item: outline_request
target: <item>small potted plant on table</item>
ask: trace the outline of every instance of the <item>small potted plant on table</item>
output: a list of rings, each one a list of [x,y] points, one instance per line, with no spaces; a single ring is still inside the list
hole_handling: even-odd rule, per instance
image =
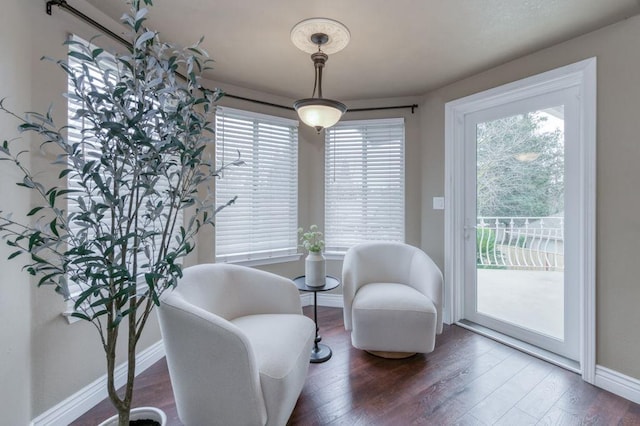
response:
[[[322,252],[325,246],[323,238],[323,233],[319,231],[317,225],[314,224],[310,226],[309,231],[305,232],[302,228],[297,229],[300,236],[301,246],[308,251],[308,255],[305,260],[305,282],[307,286],[314,287],[320,287],[325,285],[326,275],[326,263],[325,258]]]

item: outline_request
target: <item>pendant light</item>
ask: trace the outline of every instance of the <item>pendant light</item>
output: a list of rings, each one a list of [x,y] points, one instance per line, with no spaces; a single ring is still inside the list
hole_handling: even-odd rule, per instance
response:
[[[311,54],[311,58],[314,64],[315,74],[312,97],[298,100],[293,105],[301,121],[310,126],[315,128],[319,134],[324,129],[335,125],[346,111],[347,107],[341,102],[323,97],[322,86],[322,75],[329,53],[334,53],[345,48],[350,38],[349,31],[344,25],[336,21],[324,18],[312,18],[299,23],[291,30],[291,39],[298,48]]]

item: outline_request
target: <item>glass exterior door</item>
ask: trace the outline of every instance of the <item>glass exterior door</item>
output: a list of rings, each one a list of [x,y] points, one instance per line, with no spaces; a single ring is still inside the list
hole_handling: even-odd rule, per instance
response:
[[[572,359],[578,359],[579,344],[577,338],[579,292],[569,269],[564,266],[572,262],[566,258],[572,232],[567,226],[573,213],[571,187],[575,179],[568,174],[574,160],[570,158],[576,138],[576,103],[572,88],[489,109],[470,115],[465,123],[465,174],[465,253],[466,273],[464,310],[466,319]]]

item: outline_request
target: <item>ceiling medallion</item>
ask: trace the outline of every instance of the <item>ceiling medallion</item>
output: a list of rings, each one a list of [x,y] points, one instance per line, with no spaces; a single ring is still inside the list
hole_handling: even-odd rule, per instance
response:
[[[346,47],[350,40],[350,33],[346,26],[339,22],[328,18],[312,18],[301,21],[291,29],[291,39],[294,45],[304,52],[311,54],[318,50],[318,45],[311,39],[314,34],[324,34],[328,36],[328,40],[322,46],[323,52],[329,55],[339,52]]]

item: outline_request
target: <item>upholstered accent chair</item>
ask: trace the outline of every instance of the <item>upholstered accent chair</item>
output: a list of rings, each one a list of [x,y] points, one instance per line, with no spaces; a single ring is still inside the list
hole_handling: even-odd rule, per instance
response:
[[[315,322],[302,314],[300,297],[295,285],[291,280],[266,272],[246,267],[223,264],[204,264],[186,268],[176,288],[163,296],[158,312],[172,386],[180,419],[186,426],[217,425],[258,425],[281,426],[287,423],[306,380],[310,354],[315,335]]]
[[[420,353],[428,353],[434,350],[436,335],[442,332],[442,312],[443,282],[441,272],[429,256],[419,249],[406,244],[390,242],[370,242],[357,245],[348,250],[344,259],[342,275],[344,307],[344,324],[347,331],[351,331],[351,340],[354,347],[388,358],[401,358]]]

